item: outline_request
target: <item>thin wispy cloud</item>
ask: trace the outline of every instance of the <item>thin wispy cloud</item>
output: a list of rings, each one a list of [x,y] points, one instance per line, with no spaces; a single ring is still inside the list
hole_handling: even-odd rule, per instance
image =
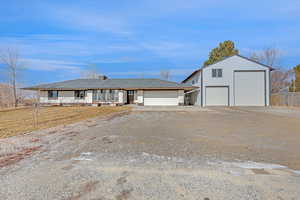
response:
[[[23,68],[32,70],[43,71],[49,71],[64,70],[68,70],[71,72],[77,72],[81,70],[83,63],[74,62],[70,62],[61,60],[53,60],[25,58],[20,60],[21,63]]]
[[[170,69],[152,70],[146,70],[132,71],[128,71],[112,72],[108,73],[108,75],[112,75],[131,76],[152,76],[159,77],[162,70],[163,71],[169,71],[171,76],[178,76],[187,75],[194,71],[196,69],[194,68],[184,68],[180,69]]]
[[[61,72],[57,73],[60,69],[74,71],[79,71],[90,63],[98,64],[103,71],[120,76],[127,76],[145,73],[155,76],[159,73],[160,69],[168,69],[179,68],[183,70],[199,66],[207,57],[210,50],[225,40],[233,40],[244,55],[251,51],[258,51],[269,46],[274,46],[283,51],[283,66],[290,67],[295,65],[300,55],[299,43],[300,25],[297,20],[300,16],[300,0],[271,0],[261,1],[255,0],[241,2],[237,0],[210,0],[205,1],[191,0],[187,1],[177,0],[162,0],[114,1],[80,0],[71,3],[66,1],[52,0],[37,1],[33,0],[24,1],[12,0],[1,4],[0,22],[0,47],[15,46],[19,48],[22,58],[33,63],[31,67],[32,74],[46,72],[51,74],[51,79],[57,78]],[[60,78],[76,77],[67,73]],[[40,79],[48,77],[48,74]],[[185,74],[177,72],[183,76]]]
[[[58,26],[68,27],[69,28],[86,32],[97,32],[101,33],[105,32],[114,34],[127,36],[131,33],[128,27],[128,22],[124,18],[118,17],[113,14],[108,13],[103,11],[103,9],[96,9],[91,7],[81,6],[76,6],[76,4],[63,4],[57,5],[46,3],[41,5],[47,5],[47,12],[45,16],[51,20],[57,23]]]

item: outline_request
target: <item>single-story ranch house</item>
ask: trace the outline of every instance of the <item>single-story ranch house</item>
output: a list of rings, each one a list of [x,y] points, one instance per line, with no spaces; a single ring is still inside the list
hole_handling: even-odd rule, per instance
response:
[[[183,84],[157,79],[109,79],[105,76],[99,76],[99,79],[79,79],[41,85],[25,88],[24,89],[36,90],[39,91],[40,103],[47,104],[83,104],[98,105],[111,104],[118,105],[129,104],[148,105],[150,106],[161,105],[167,106],[184,105],[184,93],[193,89],[198,88],[187,84]]]
[[[195,71],[183,81],[179,83],[157,79],[109,79],[105,76],[100,76],[99,79],[79,79],[60,82],[40,85],[24,88],[25,89],[35,90],[39,91],[40,99],[40,103],[47,104],[86,104],[95,105],[112,104],[116,105],[131,104],[135,104],[149,106],[167,106],[184,105],[217,106],[269,106],[271,86],[270,81],[270,73],[273,68],[239,55],[234,55],[208,66],[203,67]]]

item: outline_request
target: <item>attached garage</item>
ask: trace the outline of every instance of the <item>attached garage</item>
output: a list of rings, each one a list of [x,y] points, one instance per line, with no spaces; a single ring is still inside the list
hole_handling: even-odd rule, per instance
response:
[[[228,106],[229,104],[229,87],[227,86],[207,86],[206,89],[206,106]]]
[[[177,106],[179,103],[178,95],[178,91],[176,90],[161,90],[159,91],[153,90],[151,91],[144,91],[144,105],[147,106]]]
[[[265,106],[266,104],[266,72],[264,71],[234,71],[234,105],[237,106]]]

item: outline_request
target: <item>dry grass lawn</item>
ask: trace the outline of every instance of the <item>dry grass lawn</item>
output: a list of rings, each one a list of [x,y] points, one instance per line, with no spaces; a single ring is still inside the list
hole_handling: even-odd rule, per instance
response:
[[[22,134],[36,130],[48,128],[60,125],[70,124],[76,122],[90,118],[107,115],[112,113],[125,111],[130,109],[127,107],[91,107],[85,106],[81,107],[77,106],[75,107],[43,107],[39,109],[38,114],[38,121],[37,126],[34,119],[36,115],[33,113],[37,113],[31,108],[25,108],[9,110],[0,110],[0,138],[15,136],[15,135]]]

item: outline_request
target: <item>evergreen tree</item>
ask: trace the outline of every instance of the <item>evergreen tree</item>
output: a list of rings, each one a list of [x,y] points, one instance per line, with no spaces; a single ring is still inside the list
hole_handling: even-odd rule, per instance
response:
[[[204,66],[206,66],[210,65],[227,57],[235,55],[239,53],[240,52],[236,49],[235,48],[234,42],[233,42],[229,40],[220,43],[218,47],[214,48],[209,54],[209,58],[208,60],[204,62]]]
[[[291,85],[289,89],[290,92],[300,92],[300,64],[298,65],[297,66],[293,68],[295,76],[295,80],[293,80]]]

